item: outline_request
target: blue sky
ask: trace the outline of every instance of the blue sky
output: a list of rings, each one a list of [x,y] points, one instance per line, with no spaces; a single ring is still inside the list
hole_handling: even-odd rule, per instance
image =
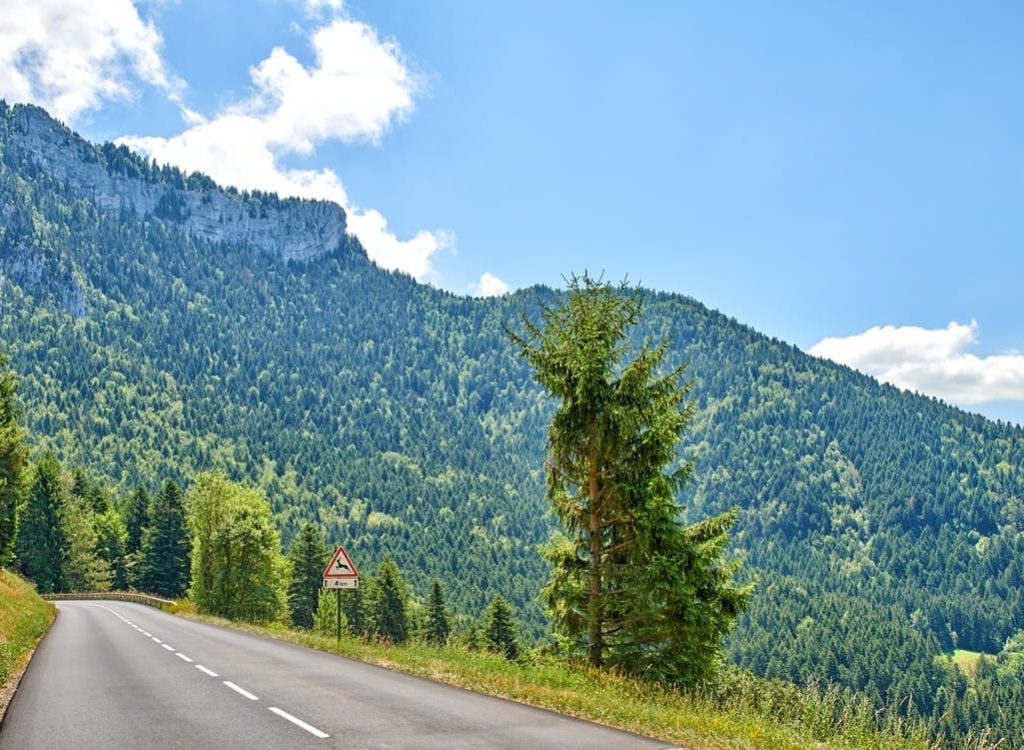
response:
[[[377,261],[458,293],[493,293],[541,282],[558,287],[563,274],[586,269],[689,295],[765,332],[894,382],[996,417],[1024,422],[1024,251],[1024,109],[1019,92],[1024,75],[1024,14],[1015,4],[834,4],[389,2],[167,1],[0,0],[10,11],[0,23],[0,96],[40,102],[92,140],[121,139],[160,159],[209,172],[222,181],[339,200]]]

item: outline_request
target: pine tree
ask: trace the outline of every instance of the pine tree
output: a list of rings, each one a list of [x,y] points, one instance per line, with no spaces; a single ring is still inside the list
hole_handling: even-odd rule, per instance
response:
[[[140,566],[141,570],[140,581],[141,588],[149,593],[170,598],[182,597],[188,587],[190,563],[190,543],[186,525],[182,491],[172,480],[166,480],[151,503],[142,540]]]
[[[346,619],[347,630],[351,635],[364,636],[368,631],[365,612],[365,605],[363,588],[355,589],[343,590],[341,596],[343,613]]]
[[[435,645],[446,645],[450,634],[450,620],[445,603],[444,595],[440,581],[434,579],[432,583],[429,600],[425,635],[428,642]]]
[[[519,654],[519,646],[517,641],[516,628],[513,618],[512,609],[503,597],[496,595],[485,614],[484,639],[488,650],[503,654],[508,660],[514,660]]]
[[[548,499],[569,536],[555,536],[545,553],[552,567],[552,578],[543,591],[553,624],[570,649],[585,649],[591,665],[608,665],[648,676],[692,683],[709,673],[719,661],[722,639],[748,601],[750,590],[733,585],[734,566],[720,561],[735,515],[728,512],[687,528],[678,523],[682,510],[675,498],[693,471],[693,462],[677,463],[678,444],[692,417],[694,407],[686,402],[691,384],[682,384],[684,366],[661,375],[669,343],[642,347],[630,361],[623,362],[628,352],[627,333],[640,320],[642,298],[623,283],[617,287],[585,275],[570,278],[568,294],[562,305],[543,309],[544,330],[524,318],[525,333],[507,332],[521,354],[534,368],[536,380],[561,402],[549,429]]]
[[[125,554],[135,554],[141,547],[143,529],[146,524],[147,514],[150,502],[150,498],[144,486],[139,483],[129,497],[125,507],[123,516],[126,529]]]
[[[324,569],[329,561],[328,554],[321,533],[314,523],[307,521],[299,534],[293,541],[289,551],[292,573],[288,596],[291,620],[296,625],[306,628],[312,627],[314,614],[317,610],[319,596],[322,586]]]
[[[62,516],[63,509],[68,492],[63,478],[61,465],[52,453],[48,453],[31,469],[16,548],[18,569],[28,578],[34,582],[40,594],[65,591],[64,567],[67,545]]]
[[[18,531],[18,514],[22,475],[27,461],[27,450],[24,445],[24,432],[19,423],[19,411],[15,397],[17,388],[15,374],[6,367],[6,358],[0,353],[0,566],[6,565],[11,561]]]
[[[378,567],[377,575],[373,583],[373,596],[371,602],[371,623],[374,634],[396,644],[403,643],[408,637],[408,625],[404,587],[400,572],[396,564],[388,557]]]

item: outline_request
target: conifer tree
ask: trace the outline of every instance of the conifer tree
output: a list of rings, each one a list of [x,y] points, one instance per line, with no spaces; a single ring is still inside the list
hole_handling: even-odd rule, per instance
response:
[[[148,593],[171,598],[177,598],[183,595],[188,587],[190,563],[190,543],[186,525],[182,490],[171,480],[166,480],[151,502],[142,540],[140,567],[140,587]]]
[[[314,614],[317,610],[319,596],[322,586],[324,569],[329,561],[328,554],[321,533],[314,523],[307,521],[298,535],[293,541],[289,550],[289,556],[292,572],[288,595],[291,620],[296,625],[306,628],[312,627]]]
[[[28,578],[34,582],[40,594],[65,591],[64,566],[67,545],[62,516],[67,493],[60,463],[52,453],[47,453],[31,470],[16,548],[18,568]]]
[[[514,660],[519,654],[519,646],[516,633],[517,628],[514,622],[512,610],[506,600],[498,594],[492,601],[485,615],[484,638],[488,650],[503,654],[507,659]]]
[[[371,602],[371,623],[374,635],[380,636],[395,644],[403,643],[408,637],[408,625],[404,587],[400,572],[394,561],[386,557],[379,567],[373,585],[373,596]]]
[[[146,521],[150,500],[149,496],[144,486],[139,483],[129,497],[124,509],[124,521],[126,529],[125,550],[127,554],[134,554],[141,548],[142,534]]]
[[[23,472],[27,458],[27,451],[24,445],[24,432],[19,422],[19,412],[15,396],[17,387],[15,375],[6,365],[6,358],[0,353],[0,566],[7,565],[12,559],[18,528],[19,497]]]
[[[439,580],[434,579],[432,583],[428,606],[425,638],[428,642],[435,645],[446,645],[450,634],[450,620],[445,603],[442,587]]]
[[[342,591],[342,608],[347,622],[347,633],[358,636],[364,636],[367,632],[364,595],[362,587]]]
[[[627,334],[640,319],[643,298],[623,283],[617,287],[586,275],[570,277],[568,293],[562,305],[543,308],[544,329],[524,318],[524,333],[507,332],[521,354],[534,368],[536,380],[560,401],[549,430],[548,499],[569,536],[556,536],[546,550],[553,576],[543,591],[554,626],[571,650],[585,650],[591,665],[606,664],[650,677],[692,683],[708,674],[720,660],[721,640],[747,602],[751,590],[733,585],[734,566],[720,560],[736,515],[730,511],[687,528],[678,522],[682,510],[675,497],[693,472],[693,462],[677,462],[678,444],[693,415],[683,365],[663,374],[668,342],[642,347],[630,361]]]

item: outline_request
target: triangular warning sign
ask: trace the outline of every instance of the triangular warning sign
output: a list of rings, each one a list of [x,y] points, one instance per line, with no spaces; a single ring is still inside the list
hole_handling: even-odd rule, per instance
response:
[[[325,570],[323,574],[323,579],[358,579],[358,573],[354,565],[343,547],[339,546],[334,554],[330,563]]]

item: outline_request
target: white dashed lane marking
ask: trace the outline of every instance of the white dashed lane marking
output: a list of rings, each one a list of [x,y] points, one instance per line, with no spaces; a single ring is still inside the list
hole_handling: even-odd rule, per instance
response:
[[[258,700],[258,697],[241,687],[230,681],[225,680],[223,684],[241,695],[242,695],[250,700],[254,701]]]
[[[102,605],[95,605],[115,615],[123,622],[152,640],[187,663],[193,663],[193,659],[175,649],[147,631],[136,625],[116,612]],[[269,707],[269,711],[318,738],[323,739],[329,738],[331,736],[312,725],[277,707]],[[259,701],[258,697],[229,680],[224,680],[223,684],[235,692],[252,701]],[[194,664],[196,668],[208,676],[218,678],[218,674],[212,670],[200,664]]]
[[[274,713],[317,737],[322,739],[329,738],[330,735],[305,722],[278,708],[270,706],[269,710]]]

